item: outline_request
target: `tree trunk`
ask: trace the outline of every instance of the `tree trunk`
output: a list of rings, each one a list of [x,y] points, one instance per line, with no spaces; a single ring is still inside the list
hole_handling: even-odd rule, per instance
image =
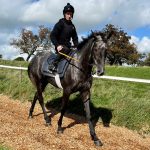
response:
[[[114,64],[115,60],[110,60],[110,65],[112,66]]]
[[[118,61],[119,65],[122,66],[122,61]]]
[[[29,60],[32,55],[30,54],[28,54],[26,61],[30,61]]]

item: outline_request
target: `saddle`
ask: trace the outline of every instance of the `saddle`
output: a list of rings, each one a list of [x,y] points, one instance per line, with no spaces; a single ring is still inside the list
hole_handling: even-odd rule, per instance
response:
[[[51,63],[53,63],[53,62],[55,59],[57,55],[54,53],[50,53],[44,61],[41,69],[43,75],[44,74],[46,76],[54,77],[56,76],[56,72],[55,74],[48,69],[50,68],[48,68]],[[59,75],[59,78],[63,78],[66,71],[68,67],[71,60],[67,58],[63,58],[58,62],[57,69],[57,75]],[[71,51],[69,54],[69,57],[70,55],[72,58],[75,53],[75,51]]]

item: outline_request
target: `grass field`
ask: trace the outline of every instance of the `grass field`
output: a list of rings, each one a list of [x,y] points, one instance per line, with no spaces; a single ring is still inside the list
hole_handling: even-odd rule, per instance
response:
[[[114,76],[125,77],[134,78],[149,79],[150,79],[150,67],[130,67],[114,66],[106,66],[105,71],[105,75]],[[28,62],[22,61],[14,61],[4,60],[0,60],[0,65],[5,65],[26,67],[28,66]]]
[[[11,150],[11,149],[4,146],[1,146],[0,144],[0,150]]]
[[[146,79],[150,79],[150,67],[145,67],[147,66],[143,67],[130,67],[114,66],[106,66],[106,75],[115,76],[125,77],[136,78]]]
[[[26,67],[28,66],[28,62],[24,61],[15,61],[5,60],[1,60],[0,58],[0,65],[7,65],[12,66],[16,66],[21,67],[19,66]]]
[[[103,115],[106,119],[105,114],[112,113],[111,123],[116,125],[128,127],[129,129],[136,130],[143,134],[150,134],[150,84],[138,83],[129,82],[121,81],[117,81],[102,79],[94,79],[93,85],[91,91],[92,92],[91,101],[92,112],[93,116],[99,115]],[[31,101],[33,98],[35,90],[29,80],[26,71],[22,71],[6,69],[0,69],[0,93],[8,95],[15,99],[18,99],[23,102],[26,101]],[[106,75],[127,77],[147,79],[150,79],[150,67],[122,67],[112,66],[114,67],[106,66]],[[45,103],[50,105],[58,109],[60,108],[60,98],[62,94],[61,90],[57,89],[50,85],[49,84],[44,93]],[[68,111],[72,113],[76,113],[82,115],[84,114],[83,105],[79,99],[80,99],[77,92],[71,96],[69,104]],[[19,62],[5,61],[5,65],[24,66],[25,68],[28,64],[23,62]],[[0,61],[0,64],[4,64],[3,61]]]

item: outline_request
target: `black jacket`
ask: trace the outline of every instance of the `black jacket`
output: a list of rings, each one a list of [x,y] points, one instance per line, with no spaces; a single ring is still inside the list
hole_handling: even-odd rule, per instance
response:
[[[73,24],[71,21],[68,21],[64,18],[63,18],[59,20],[60,21],[56,23],[52,31],[50,36],[51,40],[55,47],[55,48],[59,45],[64,45],[68,47],[69,49],[71,46],[71,37],[73,42],[73,43],[76,48],[78,44],[78,38],[75,26]]]

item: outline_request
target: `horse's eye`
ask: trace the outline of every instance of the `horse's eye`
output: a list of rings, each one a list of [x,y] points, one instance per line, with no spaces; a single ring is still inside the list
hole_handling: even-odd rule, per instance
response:
[[[97,52],[97,48],[94,48],[93,51]]]

